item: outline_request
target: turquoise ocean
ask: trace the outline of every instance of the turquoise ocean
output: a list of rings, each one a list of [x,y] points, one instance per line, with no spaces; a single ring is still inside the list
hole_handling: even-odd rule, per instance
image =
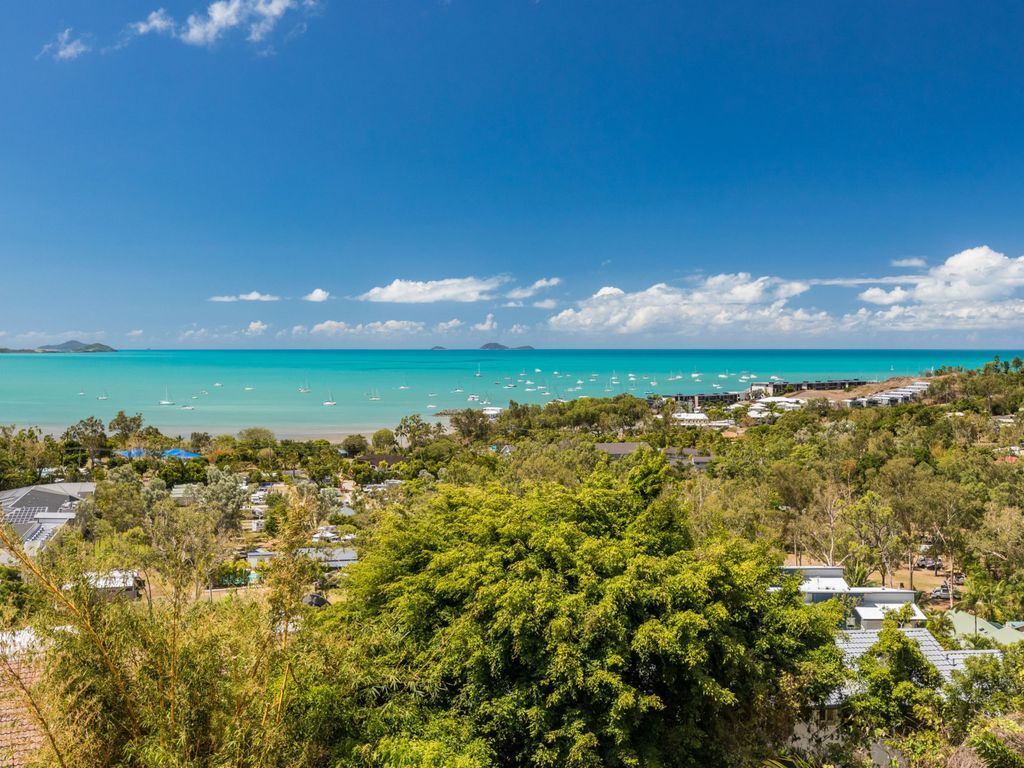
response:
[[[430,420],[442,409],[507,405],[509,401],[543,403],[555,398],[602,397],[625,391],[637,395],[746,390],[750,378],[793,380],[854,377],[875,380],[901,375],[916,375],[942,365],[979,366],[997,355],[1010,360],[1017,351],[941,350],[538,350],[532,351],[426,350],[149,350],[80,354],[0,354],[0,423],[39,427],[54,433],[88,415],[108,420],[119,410],[143,414],[147,422],[172,435],[201,431],[230,434],[248,426],[268,427],[282,437],[335,436],[393,425],[405,414],[418,413]]]

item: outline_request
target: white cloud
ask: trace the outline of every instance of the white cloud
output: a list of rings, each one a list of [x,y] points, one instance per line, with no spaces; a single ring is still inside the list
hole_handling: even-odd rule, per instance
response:
[[[139,329],[134,329],[126,333],[126,336],[131,337],[139,337],[143,335],[143,330]]]
[[[923,268],[927,266],[927,262],[922,258],[914,257],[895,259],[890,262],[892,266],[902,268]]]
[[[269,327],[269,325],[259,320],[255,320],[250,323],[243,332],[244,333],[249,336],[261,336]]]
[[[554,309],[557,305],[556,299],[546,299],[533,302],[533,307],[541,309],[549,310]]]
[[[75,59],[88,52],[92,49],[83,36],[73,38],[73,30],[69,27],[60,32],[53,41],[44,45],[37,56],[37,58],[47,55],[51,56],[56,60],[66,61]]]
[[[490,332],[496,330],[498,325],[493,314],[492,313],[488,313],[483,321],[472,326],[473,330],[483,332]]]
[[[463,325],[463,321],[456,318],[454,318],[448,321],[439,322],[435,327],[435,332],[440,333],[446,333],[457,329]]]
[[[128,25],[128,31],[133,34],[139,36],[150,34],[168,34],[172,35],[176,33],[176,24],[164,8],[159,8],[148,15],[146,19]]]
[[[616,287],[605,287],[573,308],[564,310],[549,319],[549,324],[554,330],[565,331],[625,334],[659,332],[691,334],[710,328],[738,327],[758,332],[773,331],[787,333],[798,331],[819,332],[832,326],[832,320],[827,313],[789,307],[788,300],[810,289],[809,283],[765,276],[755,278],[747,273],[711,275],[689,290],[660,283],[643,290],[628,293]]]
[[[528,329],[527,325],[517,323],[512,325],[509,329],[509,333],[519,335],[526,333]]]
[[[316,0],[214,0],[202,11],[188,15],[184,23],[179,24],[162,8],[152,12],[144,20],[129,24],[126,29],[129,36],[141,36],[149,34],[168,34],[186,44],[197,46],[211,46],[235,29],[245,31],[247,40],[254,43],[263,43],[279,23],[289,12],[316,7]]]
[[[512,300],[513,301],[508,301],[503,304],[502,303],[502,307],[507,308],[520,308],[524,306],[524,304],[522,301]]]
[[[193,327],[185,330],[179,335],[179,339],[183,340],[208,339],[211,335],[209,330],[203,327]]]
[[[293,336],[297,336],[304,335],[308,333],[308,329],[305,325],[297,324],[292,327],[291,332]]]
[[[518,300],[530,298],[540,291],[561,284],[562,280],[558,277],[553,277],[549,278],[542,278],[537,280],[529,286],[516,288],[511,290],[506,294],[506,298]]]
[[[878,287],[872,287],[860,293],[857,297],[864,301],[875,304],[889,305],[898,303],[907,299],[910,295],[902,286],[897,286],[890,291],[886,291]]]
[[[389,335],[402,334],[413,334],[422,332],[425,327],[424,322],[400,320],[375,321],[369,323],[351,324],[341,321],[327,320],[313,326],[310,332],[314,334],[333,336],[369,334]]]
[[[468,303],[493,299],[493,292],[508,279],[499,276],[487,278],[466,277],[462,278],[451,278],[428,281],[419,281],[396,279],[386,286],[375,287],[358,297],[361,300],[375,302],[410,303],[431,303],[445,301]]]
[[[320,288],[316,288],[308,294],[303,296],[303,300],[311,302],[318,302],[316,303],[327,301],[331,296],[329,292]]]
[[[278,301],[280,297],[255,291],[252,291],[248,293],[235,295],[219,295],[210,297],[209,301],[214,302],[236,302],[240,301],[247,302],[269,302]]]
[[[871,310],[864,308],[844,316],[841,324],[846,330],[865,326],[882,330],[901,331],[954,330],[972,331],[993,328],[1024,328],[1024,300],[1018,294],[1024,286],[1024,257],[1010,258],[984,245],[962,251],[931,268],[924,274],[901,278],[910,288],[897,287],[887,292],[880,288],[871,288],[860,294],[860,298],[873,303],[891,305],[886,309]]]

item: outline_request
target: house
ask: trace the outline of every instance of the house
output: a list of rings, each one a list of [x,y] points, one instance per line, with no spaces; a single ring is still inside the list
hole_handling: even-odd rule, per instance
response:
[[[807,603],[817,603],[836,598],[846,599],[852,609],[848,621],[848,628],[880,629],[886,613],[909,606],[912,616],[908,623],[912,626],[923,625],[927,618],[916,604],[916,594],[914,590],[885,587],[852,587],[845,581],[843,566],[783,566],[782,571],[787,574],[798,575],[802,578],[800,589]]]
[[[672,414],[672,419],[681,426],[692,427],[705,427],[709,425],[710,419],[705,413],[676,412]]]
[[[263,548],[259,548],[248,551],[245,556],[246,561],[250,569],[255,571],[260,565],[268,562],[275,557],[277,557],[277,553]]]
[[[959,640],[975,636],[979,636],[993,641],[1003,645],[1010,645],[1024,640],[1024,632],[1019,629],[1021,622],[1008,622],[1004,624],[986,620],[968,612],[955,609],[951,609],[946,614],[952,622],[954,637]]]
[[[0,491],[0,506],[3,518],[14,530],[21,540],[26,551],[30,554],[37,554],[62,527],[75,519],[78,504],[84,499],[93,495],[95,491],[95,482],[76,483],[51,483]],[[10,562],[10,555],[0,552],[0,563]]]
[[[383,453],[381,454],[364,454],[357,460],[367,463],[372,467],[376,468],[382,465],[393,466],[406,460],[406,457],[397,453]]]
[[[702,455],[697,449],[691,448],[679,448],[669,446],[664,452],[667,459],[670,464],[677,467],[689,465],[698,470],[705,470],[710,464],[713,457],[709,455]]]
[[[358,557],[355,549],[350,547],[337,546],[335,547],[308,547],[299,549],[298,553],[307,557],[321,564],[329,570],[336,570],[347,566],[357,561]]]
[[[114,569],[110,571],[102,572],[93,572],[84,574],[84,584],[89,587],[94,594],[103,599],[111,600],[123,597],[132,600],[139,600],[145,587],[145,582],[136,571]],[[63,590],[70,590],[76,587],[75,583],[68,583],[63,586]]]
[[[607,455],[612,458],[619,458],[630,455],[642,449],[650,450],[651,446],[644,442],[617,442],[613,443],[596,443],[594,446],[596,450]]]

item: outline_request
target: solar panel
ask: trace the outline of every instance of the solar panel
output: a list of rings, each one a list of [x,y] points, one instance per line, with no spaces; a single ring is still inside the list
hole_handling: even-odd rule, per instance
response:
[[[5,511],[5,516],[8,523],[16,525],[17,524],[32,523],[35,519],[37,514],[48,512],[48,507],[21,507]]]

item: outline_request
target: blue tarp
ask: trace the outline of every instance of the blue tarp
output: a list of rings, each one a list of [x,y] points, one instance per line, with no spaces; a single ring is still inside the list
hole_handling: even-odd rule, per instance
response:
[[[174,448],[166,451],[161,455],[166,458],[189,459],[194,459],[203,458],[198,454],[192,453],[179,448]]]
[[[147,456],[147,450],[140,448],[132,448],[125,450],[119,450],[115,452],[121,456],[127,458],[141,458]]]

